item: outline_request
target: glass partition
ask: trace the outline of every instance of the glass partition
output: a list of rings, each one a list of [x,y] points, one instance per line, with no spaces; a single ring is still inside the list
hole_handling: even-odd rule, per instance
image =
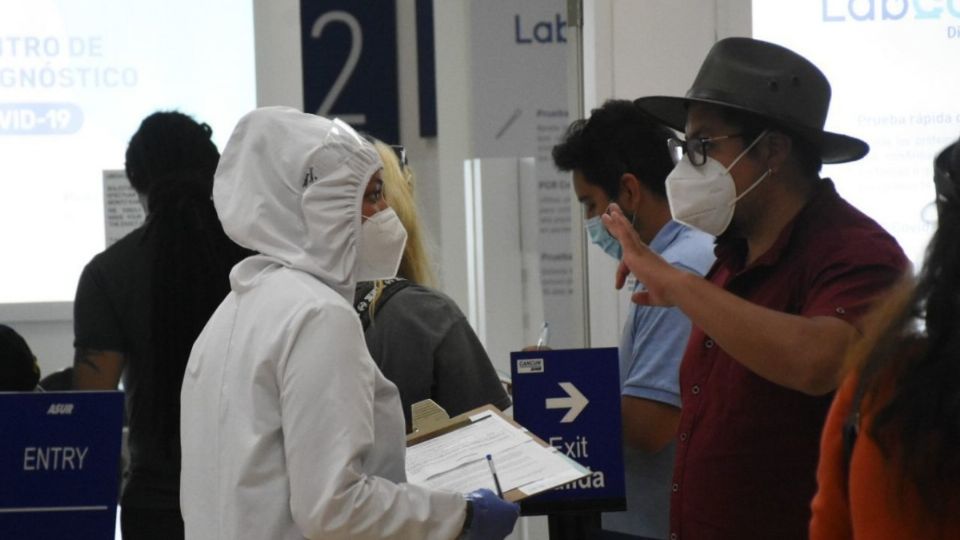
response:
[[[547,325],[548,345],[556,349],[587,346],[584,281],[583,232],[580,210],[572,190],[570,175],[556,170],[550,153],[572,120],[582,116],[576,20],[572,21],[566,0],[538,0],[526,2],[461,0],[467,29],[464,78],[461,99],[467,110],[462,113],[464,135],[459,173],[463,177],[462,194],[463,237],[465,241],[466,311],[500,373],[509,373],[509,353],[537,343]],[[440,109],[440,161],[452,158],[444,145],[444,108]],[[445,285],[450,286],[450,266],[443,269]],[[449,99],[441,81],[438,100]],[[444,230],[443,242],[451,241]],[[438,38],[438,49],[446,46]],[[574,15],[579,3],[573,1]]]

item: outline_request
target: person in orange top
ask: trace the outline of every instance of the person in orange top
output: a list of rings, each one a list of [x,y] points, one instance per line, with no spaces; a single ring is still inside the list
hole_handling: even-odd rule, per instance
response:
[[[824,429],[817,476],[819,488],[812,502],[811,540],[858,538],[875,539],[960,539],[960,248],[956,240],[960,232],[960,140],[941,152],[934,163],[939,225],[928,248],[925,263],[916,286],[904,282],[875,314],[871,328],[852,355],[854,366],[837,394]]]

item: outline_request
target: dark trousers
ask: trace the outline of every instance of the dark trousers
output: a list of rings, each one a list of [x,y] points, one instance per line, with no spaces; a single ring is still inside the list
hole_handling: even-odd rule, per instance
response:
[[[123,540],[184,540],[184,525],[179,509],[161,509],[133,508],[121,506],[121,528]]]

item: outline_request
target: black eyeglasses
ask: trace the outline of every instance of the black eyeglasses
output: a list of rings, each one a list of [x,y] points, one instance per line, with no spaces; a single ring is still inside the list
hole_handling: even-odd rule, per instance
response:
[[[672,137],[667,140],[667,146],[674,163],[678,163],[682,159],[684,155],[687,155],[692,165],[697,166],[703,165],[706,161],[708,145],[716,141],[739,137],[744,135],[739,133],[714,137],[700,137],[684,140],[682,140],[676,137]]]

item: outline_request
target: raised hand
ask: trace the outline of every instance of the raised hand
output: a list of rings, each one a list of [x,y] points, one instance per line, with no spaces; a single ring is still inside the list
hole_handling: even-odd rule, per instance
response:
[[[674,305],[669,294],[669,285],[685,274],[682,270],[675,268],[650,249],[640,238],[630,221],[626,219],[618,205],[611,203],[601,219],[605,227],[619,242],[623,251],[623,257],[616,273],[616,288],[620,290],[625,282],[627,275],[631,273],[645,286],[646,290],[636,292],[632,296],[632,302],[646,305],[669,306]]]

